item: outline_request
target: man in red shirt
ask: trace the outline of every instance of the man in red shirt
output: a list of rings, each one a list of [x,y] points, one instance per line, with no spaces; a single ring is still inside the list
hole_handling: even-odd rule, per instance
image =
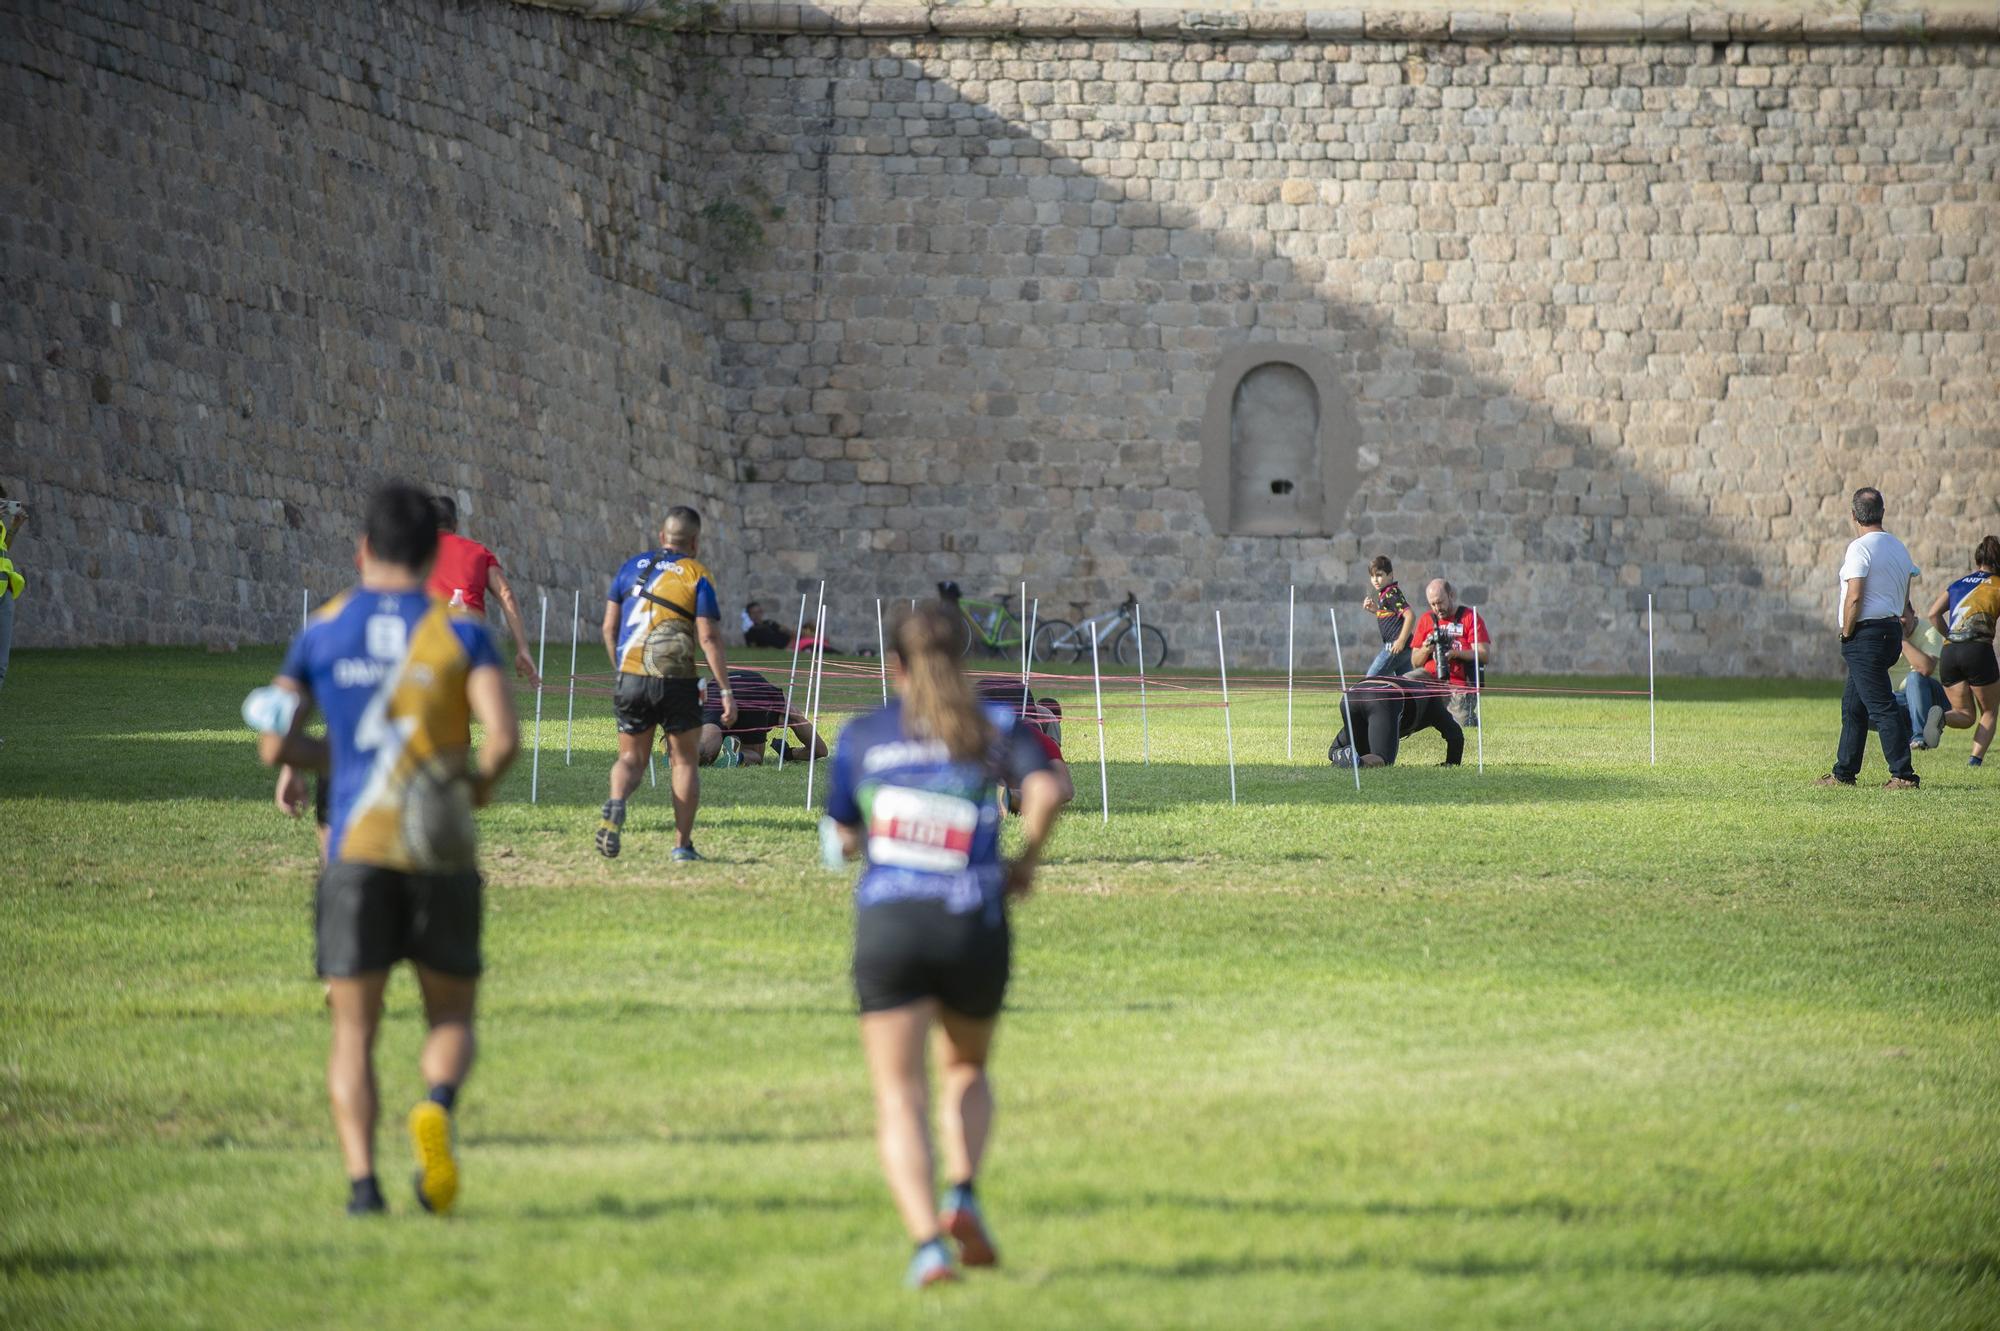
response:
[[[1483,673],[1488,666],[1491,642],[1485,618],[1456,603],[1454,587],[1442,578],[1431,581],[1425,590],[1429,609],[1419,618],[1411,635],[1413,669],[1405,678],[1441,681],[1452,688],[1447,704],[1454,719],[1463,727],[1478,726],[1476,694],[1472,692],[1474,659]]]
[[[457,534],[457,504],[452,497],[440,495],[432,499],[440,535],[435,562],[426,589],[437,598],[457,603],[484,618],[489,588],[499,601],[515,648],[514,666],[518,676],[536,685],[541,681],[527,647],[525,631],[515,598],[494,552],[484,545]]]

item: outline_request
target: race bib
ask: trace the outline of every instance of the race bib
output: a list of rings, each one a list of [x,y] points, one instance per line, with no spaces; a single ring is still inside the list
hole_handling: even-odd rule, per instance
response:
[[[978,805],[962,797],[895,786],[883,786],[874,796],[868,830],[868,857],[874,864],[937,873],[958,872],[967,868],[979,820]]]

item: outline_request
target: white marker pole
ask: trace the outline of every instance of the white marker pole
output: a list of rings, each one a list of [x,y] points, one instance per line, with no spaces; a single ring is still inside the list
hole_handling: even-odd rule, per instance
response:
[[[1361,786],[1359,773],[1357,737],[1348,700],[1344,669],[1344,660],[1338,630],[1337,609],[1330,608],[1329,613],[1336,655],[1336,662],[1342,695],[1342,711],[1349,740],[1349,748],[1356,791],[1360,791]]]
[[[308,625],[310,609],[310,596],[309,589],[302,588],[302,607],[301,626],[303,630]]]
[[[797,622],[798,627],[794,634],[794,641],[790,672],[786,694],[786,706],[787,724],[792,713],[792,706],[799,652],[799,645],[804,629],[807,594],[802,591],[800,609]],[[786,752],[791,746],[787,744],[779,751],[777,767],[781,771],[784,767]]]
[[[1024,634],[1021,644],[1020,659],[1023,694],[1023,714],[1025,715],[1028,699],[1029,650],[1030,644],[1029,636]],[[1026,592],[1026,584],[1024,579],[1020,585],[1020,596],[1019,605],[1025,609],[1029,604]]]
[[[573,593],[572,650],[568,691],[568,715],[566,721],[565,748],[565,766],[571,765],[572,755],[574,706],[578,645],[580,630],[580,590]]]
[[[819,736],[819,709],[823,683],[823,672],[825,645],[824,629],[826,618],[824,602],[820,605],[815,631],[814,665],[809,674],[809,694],[811,713],[811,728],[815,737]],[[808,746],[808,779],[805,794],[805,809],[810,810],[813,806],[817,743]]]
[[[531,804],[538,802],[539,742],[544,684],[539,678],[536,688],[536,704],[534,734],[534,746],[531,762]],[[539,651],[537,663],[537,675],[541,675],[545,659],[547,607],[547,596],[544,592],[541,597],[541,626]]]
[[[1038,613],[1039,597],[1031,605],[1031,613],[1028,629],[1028,636],[1024,638],[1022,687],[1023,691],[1022,711],[1025,715],[1032,700],[1031,695],[1032,664],[1030,650],[1034,633],[1038,625]]]
[[[1095,635],[1093,635],[1093,678],[1097,712],[1096,720],[1099,752],[1102,822],[1108,825],[1108,771],[1105,747],[1104,718],[1101,685],[1101,676],[1099,672],[1099,653]]]
[[[1222,621],[1219,609],[1215,613],[1225,729],[1225,736],[1229,767],[1231,802],[1233,807],[1237,801],[1236,774],[1233,752],[1233,731],[1230,714],[1226,669],[1226,654],[1223,643]]]
[[[1655,640],[1653,595],[1648,592],[1647,602],[1649,730],[1649,765],[1657,766],[1656,696],[1655,683]]]
[[[882,604],[881,600],[878,596],[876,603],[878,626],[878,652],[881,680],[881,691],[883,703],[886,707],[889,700]]]
[[[1142,763],[1150,765],[1149,731],[1146,704],[1146,684],[1144,666],[1144,646],[1142,613],[1136,599],[1134,605],[1134,633],[1138,646],[1140,708],[1142,725]]]
[[[1293,757],[1294,673],[1294,656],[1296,589],[1293,584],[1289,589],[1288,600],[1287,673],[1287,760],[1291,761]]]
[[[1479,620],[1476,607],[1471,607],[1472,641],[1469,648],[1473,657],[1473,679],[1475,727],[1478,770],[1483,775],[1483,743],[1484,725],[1483,700],[1481,696],[1481,672],[1478,652]]]

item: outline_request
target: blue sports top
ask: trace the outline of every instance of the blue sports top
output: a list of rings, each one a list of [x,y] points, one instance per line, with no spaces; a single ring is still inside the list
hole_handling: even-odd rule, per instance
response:
[[[707,569],[696,558],[663,548],[632,556],[616,571],[607,590],[607,600],[619,605],[620,623],[616,653],[620,672],[658,677],[695,679],[697,673],[698,643],[695,619],[720,620],[719,601]]]
[[[470,805],[461,781],[470,747],[467,678],[472,670],[500,663],[485,625],[421,591],[383,592],[356,587],[339,595],[315,612],[291,644],[279,676],[293,682],[325,713],[331,757],[328,861],[362,863],[406,871],[470,868],[473,843]]]
[[[866,865],[856,885],[856,905],[862,909],[893,900],[939,900],[953,913],[1000,909],[1004,872],[1000,856],[1000,821],[995,794],[1001,781],[1017,786],[1030,773],[1048,770],[1048,759],[1026,725],[1004,707],[981,705],[996,735],[985,761],[954,760],[940,741],[911,737],[905,729],[901,699],[849,723],[843,730],[834,756],[827,812],[837,823],[864,828]]]

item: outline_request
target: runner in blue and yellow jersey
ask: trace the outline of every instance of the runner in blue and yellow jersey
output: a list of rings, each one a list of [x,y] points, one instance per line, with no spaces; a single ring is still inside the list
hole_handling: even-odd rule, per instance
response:
[[[2000,719],[2000,657],[1996,657],[1996,627],[2000,627],[2000,536],[1987,535],[1974,552],[1974,570],[1952,582],[1930,607],[1929,619],[1946,640],[1937,659],[1937,681],[1944,686],[1951,704],[1943,723],[1954,729],[1975,728],[1969,765],[1981,766]]]
[[[413,487],[391,483],[371,497],[359,550],[360,584],[322,607],[294,639],[277,679],[245,702],[265,763],[320,771],[328,792],[328,843],[315,897],[316,965],[327,986],[333,1027],[327,1086],[350,1181],[350,1214],[385,1210],[373,1163],[377,1106],[372,1050],[390,969],[404,959],[415,965],[429,1029],[420,1062],[430,1093],[408,1116],[417,1158],[416,1193],[426,1210],[449,1211],[459,1189],[450,1115],[474,1053],[473,1013],[481,960],[482,881],[476,867],[473,807],[483,806],[519,748],[515,717],[498,656],[484,626],[425,593],[424,578],[437,546],[436,525],[427,495]],[[326,715],[326,739],[308,738],[305,723],[315,705]],[[470,721],[476,718],[487,732],[475,765],[471,758]]]
[[[615,671],[614,710],[618,732],[618,755],[610,772],[610,789],[594,844],[607,859],[619,855],[627,800],[645,774],[656,729],[664,729],[670,758],[670,780],[677,836],[671,859],[687,862],[704,858],[693,848],[692,831],[700,793],[698,757],[703,711],[697,685],[698,654],[705,657],[719,691],[722,729],[734,725],[737,711],[724,657],[717,592],[698,556],[702,520],[694,509],[679,505],[667,511],[660,548],[635,555],[619,567],[609,587],[602,629],[603,640]]]
[[[827,808],[846,854],[867,859],[858,883],[853,969],[864,1051],[876,1097],[878,1145],[890,1189],[915,1248],[906,1279],[915,1288],[956,1277],[945,1236],[957,1241],[965,1265],[992,1265],[998,1256],[973,1191],[991,1125],[994,1102],[985,1067],[1009,975],[1012,944],[1005,899],[1028,891],[1039,855],[1056,822],[1062,791],[1032,730],[1011,708],[979,702],[958,663],[965,635],[961,615],[933,601],[899,619],[889,661],[898,700],[847,725],[836,750]],[[925,1047],[934,1021],[941,1029],[943,1153],[951,1188],[939,1206],[925,1108],[929,1100]],[[1007,786],[1020,789],[1023,849],[1014,862],[1003,862],[997,792]]]

